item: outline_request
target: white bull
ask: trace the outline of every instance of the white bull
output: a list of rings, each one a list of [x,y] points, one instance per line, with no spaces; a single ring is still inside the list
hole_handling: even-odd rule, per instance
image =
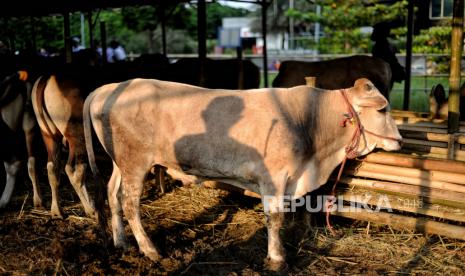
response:
[[[272,269],[278,269],[285,265],[285,254],[279,234],[284,216],[279,207],[279,197],[287,195],[298,198],[326,183],[330,174],[349,152],[352,157],[366,154],[378,147],[388,150],[399,150],[401,137],[388,109],[388,102],[368,79],[358,79],[353,88],[341,90],[324,90],[305,86],[237,91],[229,90],[213,90],[177,83],[143,79],[135,79],[124,82],[105,85],[97,89],[86,99],[84,107],[84,124],[87,148],[91,168],[97,172],[92,145],[91,132],[92,126],[106,151],[113,160],[114,168],[108,187],[109,204],[112,212],[112,227],[115,246],[125,247],[125,239],[120,210],[124,212],[141,251],[154,261],[161,257],[141,225],[139,203],[144,181],[151,167],[158,165],[180,175],[192,175],[201,179],[212,179],[260,193],[266,205],[268,236],[268,257]],[[350,113],[356,127],[349,125],[340,127]],[[122,206],[117,193],[121,188]]]

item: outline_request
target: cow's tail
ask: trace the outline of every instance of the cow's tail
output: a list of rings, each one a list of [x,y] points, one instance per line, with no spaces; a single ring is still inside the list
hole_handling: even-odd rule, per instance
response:
[[[91,120],[90,109],[90,105],[96,93],[91,93],[86,99],[84,103],[83,112],[83,121],[85,141],[89,164],[90,168],[93,173],[96,184],[96,193],[95,200],[96,198],[97,218],[97,222],[100,228],[100,232],[105,246],[106,248],[108,245],[107,222],[105,211],[105,205],[106,193],[105,184],[102,176],[97,166],[95,156],[93,145],[92,130],[93,128]]]
[[[90,114],[90,105],[95,95],[95,93],[91,93],[86,99],[84,103],[83,112],[83,120],[85,139],[86,149],[90,166],[94,176],[100,176],[100,173],[96,164],[95,153],[93,147],[92,132],[92,128],[93,130]]]
[[[31,91],[31,99],[32,105],[36,107],[37,112],[36,116],[38,121],[42,122],[43,126],[47,129],[45,129],[48,134],[53,136],[53,132],[49,123],[51,123],[50,116],[47,111],[45,103],[45,89],[49,80],[50,76],[45,76],[45,75],[38,78],[35,82]],[[35,92],[35,98],[32,97]]]

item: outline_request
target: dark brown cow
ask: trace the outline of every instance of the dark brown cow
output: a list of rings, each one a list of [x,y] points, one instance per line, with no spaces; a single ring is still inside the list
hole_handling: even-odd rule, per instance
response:
[[[431,119],[441,119],[448,120],[448,115],[449,107],[448,98],[446,98],[446,93],[444,87],[440,84],[436,84],[438,85],[433,86],[429,96],[430,111],[430,115]],[[465,84],[464,82],[460,88],[460,104],[459,108],[460,114],[460,118],[459,116],[460,121],[465,121]]]
[[[171,81],[183,83],[200,86],[208,88],[235,89],[249,89],[258,88],[260,84],[260,75],[259,68],[252,62],[248,60],[239,61],[235,59],[216,60],[207,58],[205,61],[203,79],[201,78],[200,59],[196,58],[183,58],[170,65],[166,73],[161,79]],[[243,73],[241,74],[241,69],[242,67]]]
[[[33,186],[33,202],[34,206],[38,207],[42,206],[42,202],[36,174],[35,165],[36,160],[33,153],[33,143],[36,123],[30,102],[28,102],[28,91],[29,93],[28,84],[23,82],[27,77],[23,71],[21,74],[17,73],[10,75],[3,79],[0,85],[0,112],[1,116],[0,125],[0,158],[4,163],[6,175],[6,183],[5,188],[0,199],[0,208],[4,208],[10,201],[22,162],[27,159],[28,170],[29,176]]]
[[[367,154],[377,147],[387,150],[399,150],[401,137],[388,110],[388,102],[368,79],[359,79],[351,89],[337,90],[325,90],[304,86],[289,88],[255,89],[242,91],[209,89],[178,83],[145,79],[136,79],[102,86],[89,95],[84,104],[84,127],[90,164],[93,171],[97,171],[93,152],[91,129],[95,130],[97,137],[113,161],[114,170],[108,185],[109,204],[111,209],[114,246],[124,247],[126,243],[121,212],[122,208],[141,251],[152,260],[160,259],[158,251],[142,227],[139,206],[144,181],[151,168],[156,165],[167,168],[169,173],[200,179],[209,179],[229,184],[261,194],[268,219],[268,255],[272,269],[280,269],[285,263],[285,255],[279,233],[284,218],[280,203],[285,195],[297,199],[325,184],[334,168],[340,164],[348,153],[352,157]],[[341,126],[347,119],[348,114],[352,114],[351,119],[355,121],[354,125]]]
[[[361,55],[346,57],[329,60],[313,62],[299,61],[291,60],[283,61],[280,66],[278,74],[272,83],[273,87],[291,87],[306,84],[305,77],[316,77],[315,87],[332,90],[351,87],[356,80],[360,78],[366,78],[373,82],[380,92],[389,100],[389,93],[392,87],[391,80],[391,70],[389,64],[378,58]]]

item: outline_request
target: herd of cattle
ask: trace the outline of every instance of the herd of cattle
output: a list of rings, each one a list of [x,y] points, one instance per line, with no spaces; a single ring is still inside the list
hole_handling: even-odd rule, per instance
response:
[[[88,216],[101,218],[102,196],[91,199],[86,187],[85,173],[88,163],[95,174],[99,175],[94,153],[94,143],[98,141],[113,162],[113,171],[107,186],[108,203],[111,211],[111,223],[115,247],[126,247],[126,242],[121,210],[127,219],[141,251],[155,261],[161,256],[142,227],[139,208],[139,202],[145,178],[154,166],[161,167],[171,176],[184,182],[199,182],[210,179],[259,193],[266,204],[269,266],[276,271],[285,265],[285,254],[279,234],[284,219],[279,200],[284,196],[301,197],[326,183],[332,171],[346,158],[367,154],[376,148],[398,150],[402,139],[389,112],[388,93],[392,85],[390,70],[386,63],[371,57],[357,56],[325,62],[309,63],[290,61],[283,64],[272,88],[259,89],[259,68],[248,61],[183,59],[171,64],[165,59],[154,55],[133,62],[102,67],[85,63],[48,65],[38,62],[28,63],[29,79],[17,71],[21,68],[14,64],[3,70],[3,80],[0,86],[1,136],[1,151],[6,173],[6,183],[0,202],[0,209],[8,205],[23,160],[27,160],[28,171],[33,187],[33,204],[38,207],[44,205],[38,184],[33,140],[41,137],[47,153],[47,174],[52,193],[51,217],[63,217],[59,203],[60,150],[67,148],[68,156],[64,169]],[[317,77],[316,88],[304,85],[306,76]],[[348,119],[355,124],[344,124]]]

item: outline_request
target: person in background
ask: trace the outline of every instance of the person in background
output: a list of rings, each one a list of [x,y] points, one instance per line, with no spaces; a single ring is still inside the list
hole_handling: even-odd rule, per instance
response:
[[[375,43],[372,49],[372,56],[380,58],[389,63],[392,72],[391,87],[392,89],[393,82],[401,82],[406,79],[406,75],[405,68],[401,65],[397,59],[396,54],[398,52],[394,45],[391,44],[388,40],[390,33],[391,28],[387,22],[381,22],[373,25],[373,31],[371,35],[371,40],[375,42]]]
[[[79,37],[74,36],[73,38],[72,36],[72,52],[77,52],[81,50],[86,49],[80,44],[80,40]]]
[[[120,44],[120,43],[115,40],[112,40],[110,43],[110,48],[113,49],[113,62],[121,62],[125,61],[127,56],[125,51],[123,47]]]

